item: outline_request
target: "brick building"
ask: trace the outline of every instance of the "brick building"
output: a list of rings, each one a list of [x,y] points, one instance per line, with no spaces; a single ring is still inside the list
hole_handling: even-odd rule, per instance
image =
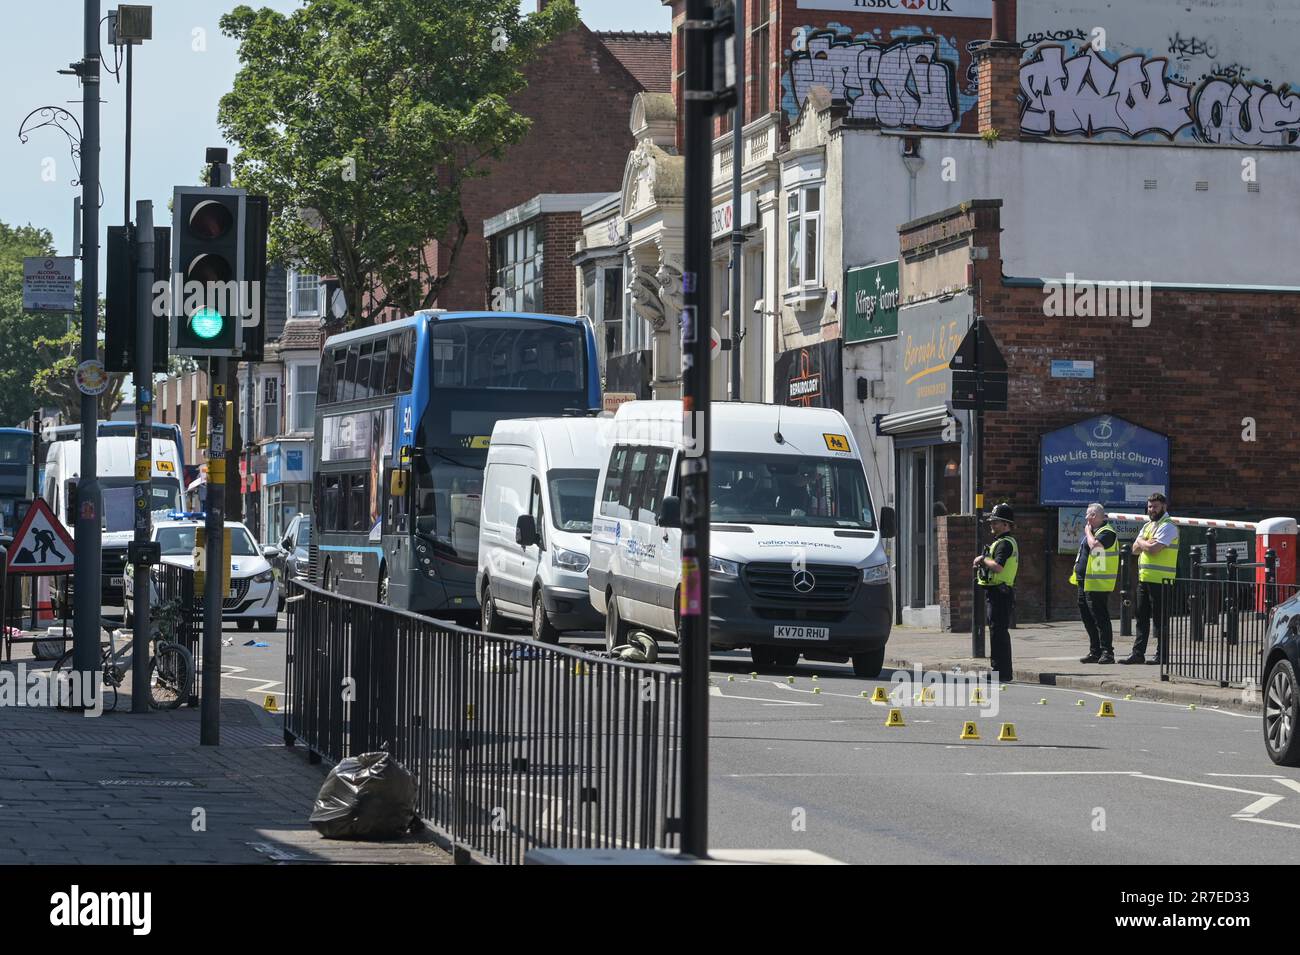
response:
[[[1048,314],[1044,304],[1056,293],[1049,279],[1005,276],[1002,249],[1005,238],[1001,200],[974,200],[900,226],[901,281],[909,300],[899,315],[904,328],[917,327],[941,296],[948,315],[970,317],[977,310],[1009,366],[1008,411],[986,413],[985,502],[1009,501],[1017,512],[1015,533],[1022,555],[1016,600],[1020,620],[1043,619],[1049,606],[1067,615],[1074,613],[1074,589],[1067,584],[1074,554],[1058,547],[1058,507],[1039,505],[1041,437],[1099,414],[1117,423],[1130,422],[1169,437],[1168,492],[1173,514],[1259,517],[1296,515],[1300,498],[1300,470],[1283,465],[1300,454],[1300,425],[1285,403],[1278,401],[1274,382],[1288,379],[1300,356],[1292,331],[1300,324],[1300,286],[1253,287],[1196,283],[1153,283],[1141,317],[1109,314]],[[969,624],[970,565],[975,546],[972,516],[938,516],[940,605],[946,609],[944,624],[960,630]],[[1091,378],[1053,377],[1052,357],[1068,352],[1089,355]],[[1183,529],[1182,558],[1197,537],[1192,529]],[[1142,512],[1144,501],[1134,500],[1115,509]]]
[[[470,229],[451,277],[438,298],[437,308],[476,309],[492,306],[492,290],[498,286],[503,268],[519,264],[521,273],[515,287],[523,289],[539,282],[540,275],[525,276],[526,258],[543,254],[550,232],[558,242],[560,230],[569,228],[564,255],[570,275],[562,280],[559,271],[551,272],[550,283],[557,289],[569,284],[569,294],[563,301],[547,294],[545,280],[534,303],[539,309],[543,300],[554,303],[554,311],[571,314],[573,307],[572,271],[566,260],[578,230],[555,222],[536,234],[531,251],[524,233],[524,248],[511,263],[491,258],[496,248],[486,238],[483,224],[538,197],[606,193],[618,187],[632,140],[626,124],[633,98],[640,92],[668,90],[669,38],[667,33],[597,32],[581,23],[546,47],[525,70],[527,86],[509,99],[512,107],[534,123],[522,141],[509,149],[500,161],[487,163],[488,175],[465,182],[461,205]],[[436,244],[430,253],[437,256],[440,272],[449,266],[450,247]],[[509,253],[509,236],[502,247]]]

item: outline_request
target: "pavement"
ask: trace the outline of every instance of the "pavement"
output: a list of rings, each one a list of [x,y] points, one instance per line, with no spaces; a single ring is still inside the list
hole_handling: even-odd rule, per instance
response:
[[[0,706],[0,864],[327,863],[451,864],[451,857],[424,835],[380,843],[324,840],[306,822],[328,766],[309,763],[305,750],[284,745],[282,717],[261,709],[265,693],[259,682],[236,680],[245,670],[224,666],[220,746],[200,746],[198,708],[131,715],[129,693],[123,693],[116,711],[94,718],[46,707]],[[50,665],[31,658],[31,645],[18,645],[12,663],[0,664],[0,672]],[[255,636],[282,648],[267,659],[267,670],[283,673],[283,632]],[[228,626],[226,636],[241,644],[255,635],[240,635]]]
[[[1161,679],[1159,665],[1102,665],[1078,663],[1088,650],[1088,638],[1081,622],[1051,622],[1047,623],[1023,623],[1011,631],[1014,680],[1018,682],[1082,689],[1138,698],[1204,706],[1218,706],[1261,712],[1261,693],[1209,684]],[[896,626],[892,631],[886,649],[886,665],[908,669],[919,666],[924,670],[987,670],[989,660],[972,657],[970,632],[949,632]],[[1116,658],[1127,657],[1133,638],[1119,636],[1118,620],[1113,622]],[[1154,642],[1148,646],[1148,655],[1154,652]]]

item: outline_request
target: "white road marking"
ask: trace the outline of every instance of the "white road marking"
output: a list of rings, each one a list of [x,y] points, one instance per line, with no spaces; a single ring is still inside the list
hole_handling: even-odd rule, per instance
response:
[[[776,700],[769,698],[761,698],[723,693],[720,687],[710,687],[710,695],[726,699],[756,701],[765,705],[782,706],[800,706],[819,707],[823,704],[817,703],[788,700]]]
[[[247,668],[223,664],[223,670],[228,671],[221,674],[222,680],[226,678],[260,684],[245,690],[249,693],[257,693],[267,691],[282,685],[282,681],[276,680],[263,680],[259,678],[252,678],[237,675],[240,673],[247,672]]]
[[[1239,818],[1256,815],[1271,807],[1286,798],[1282,796],[1264,796],[1234,814],[1234,818]]]
[[[1264,824],[1291,828],[1296,829],[1300,829],[1300,824],[1272,820],[1262,819],[1255,817],[1234,817],[1240,821]]]

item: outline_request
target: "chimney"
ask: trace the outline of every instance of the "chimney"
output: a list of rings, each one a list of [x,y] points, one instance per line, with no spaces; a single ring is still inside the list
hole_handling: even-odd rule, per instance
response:
[[[1011,19],[1010,5],[1014,0],[994,0],[991,38],[975,47],[972,53],[977,68],[979,96],[978,131],[983,134],[995,129],[999,140],[1020,140],[1019,68],[1022,54],[1019,44],[1007,36]]]

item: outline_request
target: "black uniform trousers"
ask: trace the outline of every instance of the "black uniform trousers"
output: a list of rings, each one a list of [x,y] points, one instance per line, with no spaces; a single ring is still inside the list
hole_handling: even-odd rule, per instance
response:
[[[1081,619],[1088,634],[1090,651],[1094,653],[1113,654],[1113,637],[1108,602],[1109,593],[1099,591],[1087,592],[1081,583],[1078,587],[1078,605]]]
[[[1169,585],[1156,582],[1139,582],[1137,605],[1137,630],[1132,649],[1132,653],[1139,656],[1145,656],[1149,633],[1153,625],[1156,632],[1156,656],[1163,659],[1162,652],[1164,633],[1164,597],[1173,590]]]
[[[1001,585],[985,588],[985,609],[986,621],[990,630],[990,663],[991,669],[998,672],[1002,680],[1012,680],[1012,652],[1009,625],[1014,593],[1011,587]]]

